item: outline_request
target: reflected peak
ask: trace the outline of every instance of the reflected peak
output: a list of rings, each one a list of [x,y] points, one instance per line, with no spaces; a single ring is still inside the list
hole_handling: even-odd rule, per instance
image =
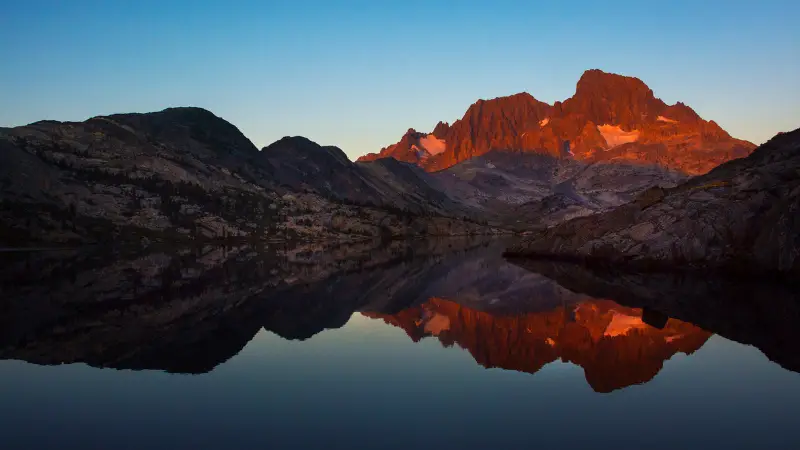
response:
[[[530,373],[534,373],[553,361],[560,360],[576,364],[584,369],[587,381],[595,391],[606,392],[649,381],[660,371],[665,360],[680,352],[691,354],[701,347],[712,334],[693,325],[669,318],[661,329],[654,327],[644,321],[642,309],[623,307],[609,300],[586,299],[577,304],[542,312],[532,312],[513,315],[484,312],[465,307],[454,301],[434,297],[421,305],[408,308],[395,314],[364,312],[364,316],[382,320],[388,324],[402,328],[413,341],[417,342],[426,337],[435,337],[445,346],[457,345],[470,353],[477,363],[486,368],[500,368]]]

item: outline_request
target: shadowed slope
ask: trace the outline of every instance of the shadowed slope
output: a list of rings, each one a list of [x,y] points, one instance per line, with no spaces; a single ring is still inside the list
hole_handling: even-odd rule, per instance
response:
[[[537,234],[508,250],[507,254],[514,256],[553,257],[596,261],[630,265],[642,268],[671,269],[707,268],[730,270],[746,273],[773,272],[795,277],[800,275],[800,182],[800,129],[777,136],[745,158],[728,162],[710,172],[671,189],[650,189],[631,202],[606,213],[571,220]]]

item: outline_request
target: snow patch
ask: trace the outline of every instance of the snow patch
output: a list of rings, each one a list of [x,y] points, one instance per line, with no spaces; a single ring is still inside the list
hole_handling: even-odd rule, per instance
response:
[[[657,121],[665,122],[670,123],[676,123],[679,121],[672,119],[668,118],[664,116],[659,115],[657,118]]]
[[[609,337],[624,335],[635,329],[649,327],[642,321],[641,317],[636,316],[632,316],[614,311],[613,311],[612,319],[604,331],[604,336],[611,336]]]
[[[496,167],[495,165],[490,162],[487,162],[486,167],[490,169],[495,169]]]
[[[539,122],[540,127],[542,127],[546,126],[549,122],[549,118],[545,118]]]
[[[678,335],[674,335],[666,337],[666,342],[669,343],[681,339],[685,336],[684,334],[680,334]]]
[[[449,317],[441,314],[436,313],[424,324],[424,331],[433,335],[437,336],[441,333],[450,329],[450,321]]]
[[[597,126],[598,130],[605,140],[610,148],[612,148],[620,145],[637,141],[639,136],[639,131],[636,130],[632,131],[624,131],[619,126],[606,124]]]
[[[436,155],[441,153],[445,151],[446,147],[446,140],[436,138],[433,134],[430,134],[420,139],[420,144],[426,151],[432,155]]]

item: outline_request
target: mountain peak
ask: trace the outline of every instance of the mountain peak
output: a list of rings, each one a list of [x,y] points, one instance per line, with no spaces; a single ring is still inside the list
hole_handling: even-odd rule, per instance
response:
[[[195,122],[199,120],[214,121],[225,121],[205,108],[189,106],[182,106],[180,107],[169,107],[159,111],[142,113],[132,113],[114,114],[103,116],[95,116],[88,120],[97,119],[106,119],[113,120],[125,118],[140,117],[156,118],[162,120],[176,122]]]
[[[445,150],[432,155],[417,153],[419,135],[406,135],[399,143],[383,148],[379,154],[364,155],[363,160],[390,157],[418,164],[430,171],[437,171],[493,150],[512,150],[548,154],[555,156],[563,155],[565,147],[578,160],[598,160],[621,159],[661,164],[691,174],[705,173],[720,163],[738,155],[748,154],[755,146],[750,143],[732,138],[714,122],[706,122],[689,107],[680,102],[670,106],[655,96],[652,90],[639,78],[591,69],[584,72],[577,83],[575,94],[567,100],[550,105],[540,101],[527,92],[489,99],[479,99],[469,107],[462,118],[450,125],[440,122],[432,132],[436,138],[445,142]]]
[[[307,138],[302,136],[285,136],[280,139],[265,147],[262,151],[267,151],[288,146],[306,147],[310,146],[314,146],[318,147],[319,145]]]
[[[576,89],[576,93],[580,92],[584,89],[596,89],[599,87],[620,87],[624,86],[628,88],[649,90],[649,87],[640,79],[636,77],[622,75],[603,71],[599,69],[589,69],[582,74],[577,83]]]
[[[504,96],[500,96],[488,99],[478,99],[472,106],[487,104],[506,103],[512,102],[535,103],[543,103],[536,99],[534,96],[527,92],[521,92],[517,93]]]
[[[333,146],[322,146],[315,142],[303,136],[286,136],[261,149],[263,154],[269,158],[279,157],[283,156],[293,158],[303,155],[311,157],[325,157],[332,156],[341,163],[350,162],[346,155],[340,148]]]
[[[230,154],[255,155],[258,150],[249,139],[244,136],[238,128],[226,120],[203,108],[197,107],[172,107],[156,112],[116,114],[93,117],[85,122],[103,122],[109,126],[127,130],[134,129],[143,131],[153,139],[175,139],[179,136],[201,142],[217,154]]]
[[[211,115],[216,117],[212,112],[206,109],[201,107],[191,106],[180,106],[176,107],[169,107],[159,112],[162,113],[187,113],[200,114]]]
[[[436,138],[441,139],[445,139],[447,134],[449,131],[450,127],[449,123],[440,121],[433,129],[432,133]]]
[[[598,69],[586,70],[577,83],[576,92],[574,98],[590,97],[591,98],[612,100],[620,102],[652,102],[655,98],[652,90],[639,78],[604,72]]]
[[[661,100],[656,98],[653,92],[643,81],[638,78],[605,72],[598,69],[586,70],[577,83],[575,95],[563,103],[563,112],[568,115],[582,116],[596,125],[616,125],[628,129],[638,128],[643,122],[657,117],[662,114],[667,107]]]

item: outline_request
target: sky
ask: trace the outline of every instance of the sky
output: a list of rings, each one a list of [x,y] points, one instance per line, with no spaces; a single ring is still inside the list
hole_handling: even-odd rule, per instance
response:
[[[667,104],[682,100],[706,119],[713,119],[734,136],[761,144],[778,132],[800,127],[800,2],[792,1],[571,1],[322,1],[302,0],[280,1],[80,1],[3,0],[0,17],[0,126],[17,126],[44,119],[75,121],[113,113],[157,111],[171,106],[200,106],[233,123],[259,148],[285,136],[303,135],[321,144],[340,146],[352,159],[396,142],[409,127],[430,132],[439,120],[454,122],[478,99],[499,97],[525,91],[549,103],[570,97],[582,72],[590,68],[639,77]]]

